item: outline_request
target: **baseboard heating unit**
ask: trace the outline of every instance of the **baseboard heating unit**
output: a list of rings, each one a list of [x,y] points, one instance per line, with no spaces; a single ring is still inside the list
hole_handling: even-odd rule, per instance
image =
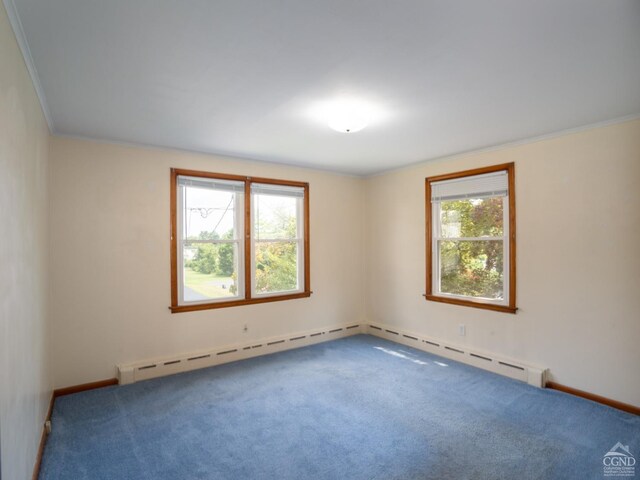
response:
[[[502,356],[406,331],[382,324],[359,324],[355,323],[329,327],[253,341],[248,343],[225,346],[210,350],[185,353],[180,355],[118,365],[117,368],[119,384],[129,384],[134,382],[212,366],[323,342],[357,334],[366,333],[443,357],[461,362],[543,388],[546,382],[547,369]]]
[[[548,370],[542,367],[529,364],[492,353],[454,344],[434,338],[405,331],[392,326],[380,324],[369,324],[366,328],[366,333],[437,355],[487,370],[505,376],[522,381],[537,387],[544,387]]]
[[[129,384],[134,382],[212,366],[258,356],[301,347],[352,335],[364,333],[365,325],[354,323],[323,328],[287,335],[258,340],[248,343],[221,347],[212,350],[192,352],[174,356],[120,365],[117,366],[118,379],[120,384]]]

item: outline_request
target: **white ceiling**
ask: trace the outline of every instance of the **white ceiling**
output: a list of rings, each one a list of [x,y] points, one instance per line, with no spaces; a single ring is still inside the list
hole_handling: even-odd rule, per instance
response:
[[[640,0],[435,0],[216,0],[14,0],[55,133],[215,153],[365,175],[455,153],[501,144],[640,113]],[[352,134],[336,133],[309,114],[314,104],[338,97],[352,97],[372,104],[380,113],[365,130]]]

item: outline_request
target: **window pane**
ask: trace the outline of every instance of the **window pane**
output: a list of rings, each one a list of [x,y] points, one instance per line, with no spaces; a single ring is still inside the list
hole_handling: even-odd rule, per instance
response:
[[[488,299],[503,299],[503,240],[466,241],[462,240],[440,240],[438,244],[440,255],[440,292]]]
[[[259,194],[255,194],[251,197],[254,204],[254,235],[256,240],[293,239],[298,238],[298,220],[297,216],[298,204],[303,199],[298,197]]]
[[[466,237],[482,237],[486,236],[499,237],[503,235],[503,197],[491,197],[480,199],[467,199],[441,202],[440,214],[441,232],[440,236],[445,238]]]
[[[255,247],[255,288],[257,294],[265,294],[298,290],[298,245],[296,241],[276,241],[274,242],[256,242]]]
[[[183,298],[185,302],[193,302],[232,297],[238,296],[237,280],[238,276],[238,253],[237,244],[233,242],[225,243],[200,243],[183,246]]]
[[[238,192],[208,188],[201,188],[189,186],[182,186],[183,204],[183,234],[185,239],[196,240],[239,239],[242,233],[235,226],[236,210],[236,197],[242,200],[243,194]],[[241,208],[241,202],[238,202],[237,208]]]

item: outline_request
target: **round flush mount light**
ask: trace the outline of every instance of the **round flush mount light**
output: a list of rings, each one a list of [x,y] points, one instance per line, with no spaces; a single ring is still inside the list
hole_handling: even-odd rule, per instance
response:
[[[363,110],[346,105],[336,109],[331,114],[328,120],[328,126],[335,131],[343,133],[352,133],[357,132],[365,128],[368,124],[368,118]]]
[[[341,133],[354,133],[362,130],[374,121],[379,120],[380,114],[379,109],[374,108],[372,103],[357,98],[347,97],[340,97],[314,104],[309,112],[313,118],[334,130]]]

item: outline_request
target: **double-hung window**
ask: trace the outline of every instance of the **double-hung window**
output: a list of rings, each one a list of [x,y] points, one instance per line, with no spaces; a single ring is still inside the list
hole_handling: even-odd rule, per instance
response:
[[[304,285],[305,264],[304,259],[305,246],[304,239],[304,208],[305,188],[275,184],[251,183],[252,213],[252,261],[253,297],[278,295],[284,292],[301,292]]]
[[[309,206],[308,183],[171,169],[171,260],[172,312],[180,312],[306,297],[310,295],[309,264]]]
[[[427,300],[484,308],[515,313],[515,212],[514,167],[514,163],[426,178],[427,246]]]

